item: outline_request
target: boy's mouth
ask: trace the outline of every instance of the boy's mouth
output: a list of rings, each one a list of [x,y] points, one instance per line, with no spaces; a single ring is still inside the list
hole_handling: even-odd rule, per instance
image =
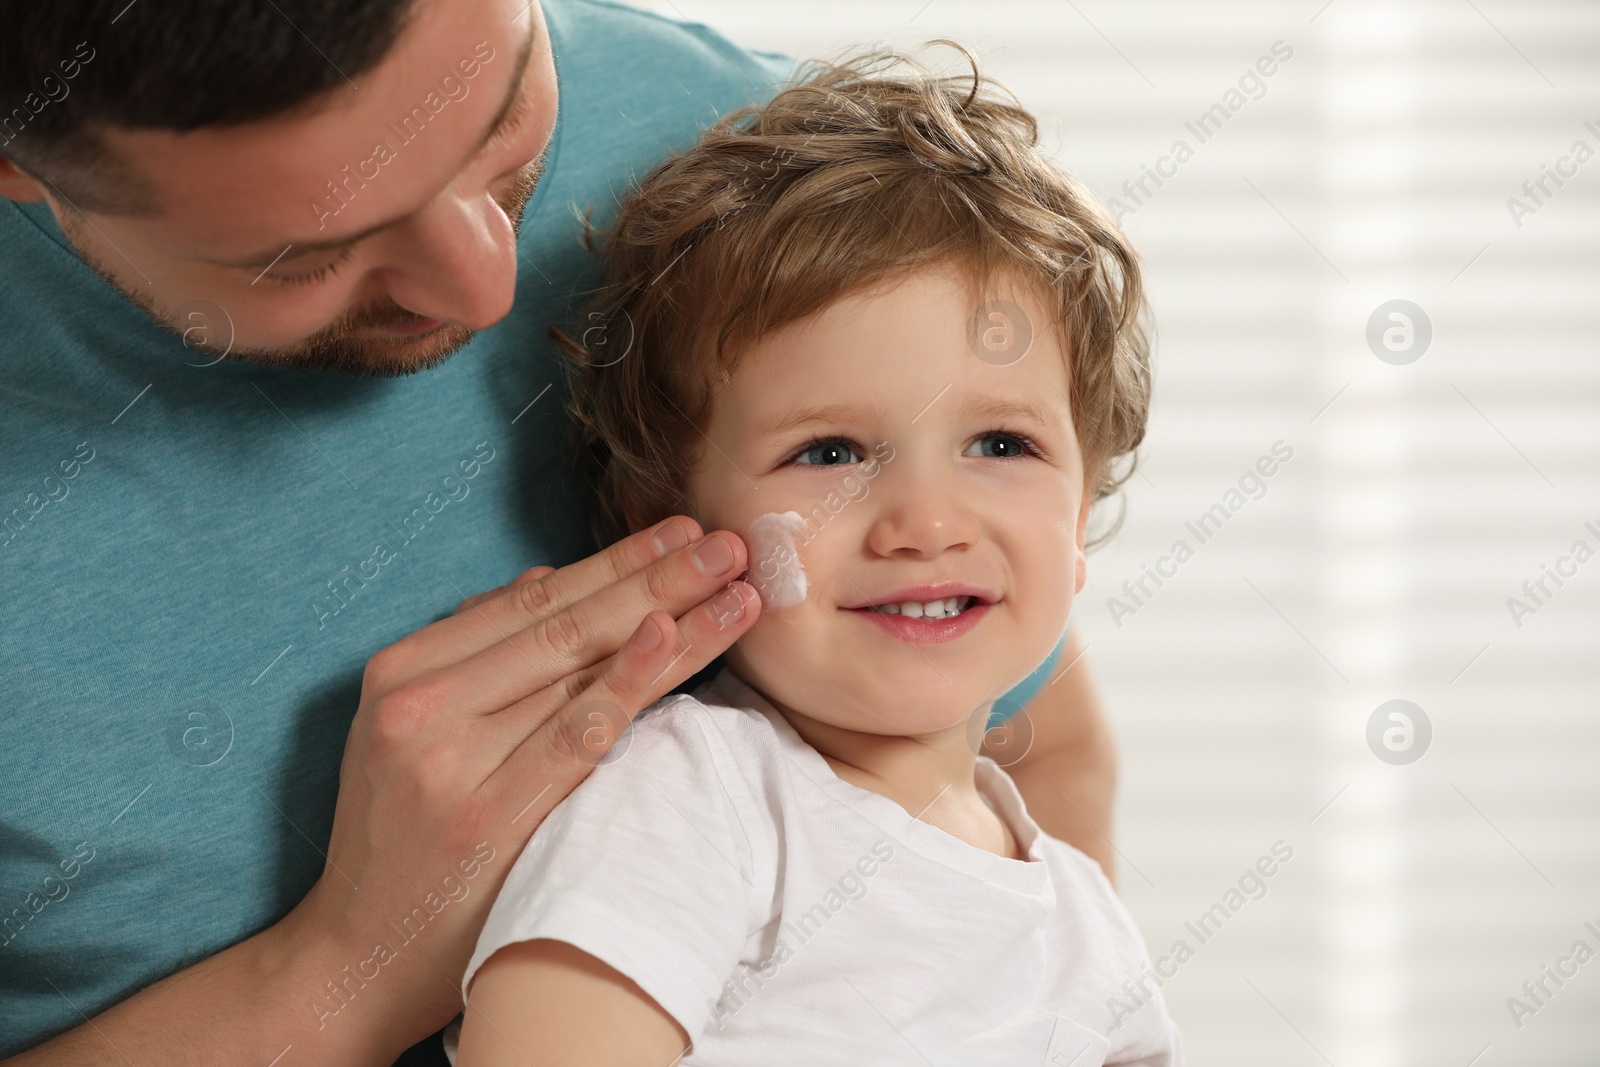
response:
[[[887,614],[899,614],[913,618],[925,617],[940,618],[955,615],[974,606],[992,604],[1000,599],[999,593],[966,582],[942,581],[892,590],[871,597],[863,603],[845,606],[851,610],[872,610]]]
[[[922,602],[912,601],[876,605],[868,609],[889,615],[900,615],[910,618],[920,618],[937,619],[956,616],[978,603],[977,598],[970,596],[959,596]]]
[[[868,603],[846,609],[900,639],[918,643],[937,643],[952,640],[970,631],[999,599],[995,594],[964,584],[947,582],[934,585],[902,589],[874,599]]]

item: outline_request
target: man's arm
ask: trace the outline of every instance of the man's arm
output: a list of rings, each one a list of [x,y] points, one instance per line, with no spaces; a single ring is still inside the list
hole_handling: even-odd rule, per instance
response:
[[[43,1045],[6,1061],[6,1067],[80,1065],[388,1065],[409,1046],[444,1026],[461,1009],[459,982],[491,903],[517,854],[549,811],[584,778],[635,714],[710,662],[753,624],[761,606],[753,588],[734,579],[747,568],[747,550],[739,537],[721,531],[704,537],[694,520],[676,516],[560,571],[536,567],[505,587],[464,601],[458,611],[381,651],[368,662],[344,757],[326,868],[308,896],[275,926],[159,982]]]
[[[1043,687],[1008,726],[990,732],[989,754],[1003,764],[1016,757],[1003,754],[1032,728],[1032,742],[1025,755],[1005,768],[1016,782],[1032,816],[1046,832],[1065,841],[1098,861],[1108,877],[1115,881],[1112,814],[1116,777],[1116,753],[1110,729],[1088,669],[1078,628],[1070,629],[1054,680]]]
[[[631,980],[594,956],[563,942],[545,939],[510,945],[494,953],[477,973],[469,992],[457,1060],[458,1067],[523,1067],[558,1063],[567,1067],[670,1067],[690,1046],[683,1028]]]

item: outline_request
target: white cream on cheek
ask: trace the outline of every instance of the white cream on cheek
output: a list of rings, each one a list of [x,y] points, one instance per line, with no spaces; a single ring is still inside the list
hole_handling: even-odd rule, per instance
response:
[[[805,521],[796,511],[780,513],[766,513],[752,520],[747,530],[746,538],[750,554],[749,577],[762,599],[763,610],[778,610],[801,603],[806,597],[807,581],[803,565],[799,559],[796,538],[805,532]]]

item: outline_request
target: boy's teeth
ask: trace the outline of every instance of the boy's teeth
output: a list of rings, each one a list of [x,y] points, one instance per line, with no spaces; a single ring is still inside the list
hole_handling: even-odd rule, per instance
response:
[[[969,606],[972,598],[958,596],[926,602],[909,602],[882,604],[877,610],[885,614],[898,615],[914,618],[944,618],[956,615]]]

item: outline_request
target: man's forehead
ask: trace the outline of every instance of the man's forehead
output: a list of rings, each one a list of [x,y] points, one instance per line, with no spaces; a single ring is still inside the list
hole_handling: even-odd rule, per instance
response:
[[[105,135],[109,148],[132,160],[161,192],[165,211],[157,218],[129,222],[176,256],[226,260],[250,258],[268,246],[346,237],[411,213],[432,198],[479,147],[516,83],[526,54],[548,48],[538,7],[518,0],[421,0],[394,48],[375,69],[335,89],[313,107],[259,122],[187,132],[111,130]]]

